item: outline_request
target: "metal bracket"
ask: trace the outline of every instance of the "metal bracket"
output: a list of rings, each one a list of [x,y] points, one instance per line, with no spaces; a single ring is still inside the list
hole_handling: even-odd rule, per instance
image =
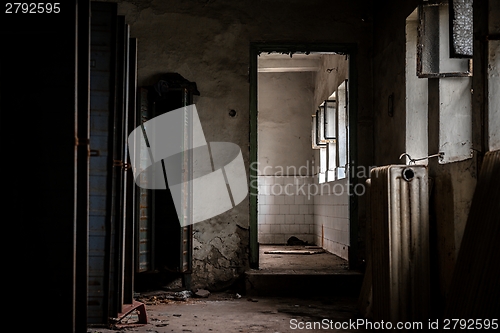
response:
[[[441,160],[443,159],[445,153],[444,152],[440,152],[436,154],[435,154],[420,158],[412,159],[411,157],[408,153],[404,153],[400,155],[399,159],[401,159],[404,157],[408,157],[409,161],[409,165],[411,164],[415,164],[416,161],[424,160],[427,159],[437,157]]]
[[[125,171],[131,168],[131,164],[129,163],[124,162],[120,160],[113,160],[113,167],[120,167]]]

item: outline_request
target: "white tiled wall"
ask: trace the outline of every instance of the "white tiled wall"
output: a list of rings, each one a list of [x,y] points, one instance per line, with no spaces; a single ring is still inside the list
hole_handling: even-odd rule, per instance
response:
[[[313,181],[312,177],[290,176],[258,176],[258,241],[262,244],[286,244],[289,237],[294,236],[310,244],[314,244],[314,204],[313,197],[310,193],[309,188]]]
[[[322,247],[326,250],[347,260],[348,258],[348,251],[350,239],[349,228],[349,195],[347,179],[343,179],[332,182],[317,185],[319,189],[318,194],[314,196],[314,213],[315,235],[315,244]]]

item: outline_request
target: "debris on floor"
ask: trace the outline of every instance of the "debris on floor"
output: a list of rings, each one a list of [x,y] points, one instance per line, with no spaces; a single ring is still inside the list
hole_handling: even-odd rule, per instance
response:
[[[201,298],[205,298],[209,297],[210,293],[208,290],[202,289],[200,289],[194,293],[194,296]]]
[[[155,305],[161,303],[168,303],[174,301],[187,301],[188,299],[193,297],[193,292],[186,290],[182,291],[159,291],[143,293],[138,296],[137,295],[137,299],[147,305]]]
[[[325,252],[325,250],[319,247],[307,247],[303,248],[288,249],[278,250],[271,250],[263,252],[266,254],[286,254],[303,255],[307,255],[323,253]]]
[[[287,245],[308,245],[308,242],[300,239],[295,236],[291,236],[287,241]]]

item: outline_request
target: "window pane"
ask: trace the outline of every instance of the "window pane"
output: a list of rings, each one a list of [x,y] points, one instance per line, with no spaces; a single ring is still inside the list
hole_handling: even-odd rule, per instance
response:
[[[317,130],[317,126],[316,115],[312,115],[311,126],[311,137],[312,149],[320,149],[321,147],[326,145],[326,143],[320,144],[318,144],[317,138],[318,140]]]
[[[316,128],[317,141],[316,139],[317,145],[323,146],[327,144],[324,133],[324,106],[319,106],[318,111],[317,109],[316,113],[317,130]]]
[[[325,138],[328,139],[336,139],[336,118],[337,118],[336,114],[337,104],[336,100],[325,100],[325,105],[324,103],[325,109]]]
[[[347,164],[348,162],[348,92],[347,85],[348,81],[346,79],[338,88],[338,110],[337,114],[338,124],[337,147],[338,173],[337,171],[338,179],[345,178]]]
[[[449,7],[447,3],[442,4],[435,4],[421,5],[419,8],[419,37],[417,47],[417,76],[424,78],[453,77],[464,77],[472,75],[471,64],[471,59],[456,59],[450,57],[450,30]]]
[[[450,21],[451,31],[450,55],[454,58],[471,58],[473,54],[473,0],[450,0]]]

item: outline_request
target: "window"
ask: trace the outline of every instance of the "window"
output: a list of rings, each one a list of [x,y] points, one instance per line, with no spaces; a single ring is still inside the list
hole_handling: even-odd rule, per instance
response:
[[[348,166],[348,100],[347,79],[337,87],[337,89],[318,108],[315,115],[312,116],[312,135],[313,140],[312,149],[320,149],[320,158],[318,178],[320,183],[346,178]]]
[[[443,164],[467,159],[472,156],[472,95],[471,91],[472,75],[472,63],[469,46],[472,41],[472,34],[468,30],[469,19],[462,15],[472,15],[472,10],[467,10],[469,1],[456,1],[450,0],[450,5],[445,1],[431,2],[424,1],[418,8],[418,16],[417,31],[413,32],[408,29],[415,26],[410,21],[411,14],[407,22],[407,40],[414,40],[415,32],[417,36],[416,47],[416,75],[418,79],[408,78],[412,75],[408,66],[406,71],[407,79],[407,132],[406,139],[407,143],[406,152],[414,159],[426,156],[417,156],[427,150],[423,145],[427,145],[426,139],[431,145],[426,153],[433,155],[440,152],[439,163]],[[412,48],[407,44],[407,63],[413,62]],[[429,106],[427,110],[422,109],[420,102],[424,102]],[[429,129],[428,138],[421,135],[426,129]],[[428,84],[415,81],[429,79]],[[426,117],[431,121],[432,127],[428,125]],[[416,142],[412,140],[421,140]]]

